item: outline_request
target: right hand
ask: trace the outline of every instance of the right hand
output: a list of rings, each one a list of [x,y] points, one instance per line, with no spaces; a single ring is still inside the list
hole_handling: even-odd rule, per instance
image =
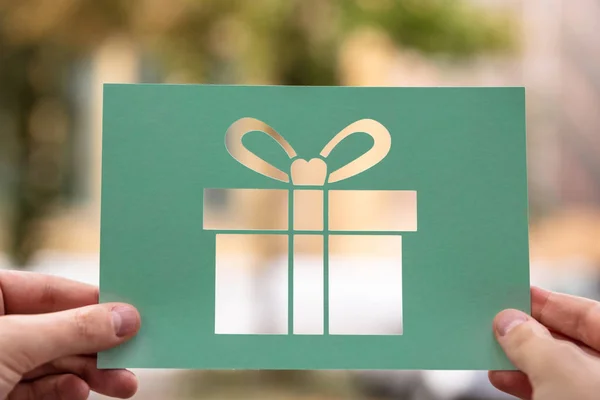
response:
[[[600,303],[582,298],[550,292],[537,288],[532,288],[532,316],[516,310],[505,310],[498,314],[494,321],[494,330],[498,341],[511,361],[521,371],[490,371],[489,376],[491,383],[498,389],[522,399],[543,400],[565,400],[569,399],[588,400],[600,399]]]

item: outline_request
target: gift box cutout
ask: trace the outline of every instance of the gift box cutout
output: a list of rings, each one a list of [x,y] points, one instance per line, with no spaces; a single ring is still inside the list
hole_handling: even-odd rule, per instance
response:
[[[230,220],[228,224],[213,224],[207,216],[206,201],[204,201],[204,228],[216,232],[215,334],[258,334],[379,335],[402,334],[402,282],[401,233],[417,231],[415,191],[335,190],[335,183],[351,178],[375,166],[386,157],[392,145],[390,133],[382,124],[372,119],[363,119],[352,123],[340,131],[325,145],[317,158],[302,159],[285,138],[269,125],[254,118],[240,118],[229,127],[225,135],[225,144],[230,155],[244,166],[260,174],[288,185],[287,189],[226,189],[242,197],[255,191],[262,190],[270,204],[279,204],[277,210],[283,214],[284,218],[254,218],[249,226],[249,221]],[[281,316],[280,321],[267,327],[250,323],[245,328],[229,323],[244,305],[232,306],[227,284],[219,278],[219,246],[226,236],[233,236],[242,242],[244,234],[253,235],[259,240],[284,242],[287,255],[287,268],[273,283],[280,295],[271,311]],[[392,271],[382,273],[367,261],[360,263],[360,256],[344,260],[330,256],[330,242],[347,241],[358,238],[361,243],[384,242],[391,243],[394,263]],[[368,196],[403,195],[403,209],[398,215],[388,215],[379,220],[363,221],[359,223],[349,215],[345,218],[331,219],[332,211],[341,208],[347,203],[356,202],[357,206],[372,207]],[[250,150],[243,144],[243,136],[252,132],[262,132],[279,144],[290,160],[289,174],[266,161]],[[328,172],[327,157],[345,138],[358,133],[368,134],[373,140],[372,148],[332,172]],[[321,262],[301,267],[294,262],[298,255],[297,249],[310,240],[318,240],[322,255]],[[382,329],[363,322],[380,309],[386,310],[389,329]],[[361,308],[347,301],[351,296],[361,299]],[[359,284],[348,282],[347,276],[358,277]],[[386,299],[376,296],[382,293],[394,293]],[[263,231],[274,231],[265,236]]]

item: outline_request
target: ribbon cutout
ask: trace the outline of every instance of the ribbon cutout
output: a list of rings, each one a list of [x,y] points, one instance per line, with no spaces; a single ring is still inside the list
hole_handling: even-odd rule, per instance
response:
[[[297,155],[291,145],[278,133],[272,128],[263,122],[253,118],[241,118],[232,124],[228,129],[225,136],[225,141],[226,147],[231,156],[243,165],[254,171],[273,179],[285,182],[289,182],[289,178],[288,174],[278,169],[249,150],[243,144],[242,139],[245,134],[255,131],[259,131],[265,133],[275,140],[286,152],[289,158],[293,158]],[[233,146],[241,146],[237,149]]]
[[[309,161],[299,158],[294,160],[291,166],[292,183],[296,185],[309,185],[320,186],[324,185],[327,174],[327,166],[324,160],[341,141],[355,133],[365,133],[371,136],[374,141],[373,146],[362,155],[328,175],[327,183],[333,183],[347,179],[363,172],[377,164],[387,156],[391,147],[391,136],[388,130],[380,123],[372,119],[361,119],[349,125],[341,131],[337,133],[321,151],[320,156],[324,159],[314,158]],[[263,132],[276,141],[284,150],[290,159],[294,159],[298,155],[290,144],[277,132],[267,124],[254,118],[245,117],[236,121],[228,128],[225,137],[226,148],[232,157],[248,168],[273,179],[288,183],[290,179],[289,175],[261,158],[246,148],[243,144],[242,139],[245,134],[255,131]],[[302,176],[302,172],[310,170],[319,174],[317,178],[306,179]]]

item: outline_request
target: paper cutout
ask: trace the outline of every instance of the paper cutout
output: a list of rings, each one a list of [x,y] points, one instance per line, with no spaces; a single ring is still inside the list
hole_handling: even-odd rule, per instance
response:
[[[203,213],[206,217],[203,220],[203,228],[207,230],[288,230],[288,190],[266,189],[262,189],[259,194],[258,189],[229,189],[221,189],[224,195],[231,199],[235,199],[239,202],[249,204],[255,204],[254,208],[260,207],[261,199],[268,198],[271,204],[277,204],[277,207],[273,207],[268,210],[270,218],[249,218],[241,212],[239,208],[231,208],[227,210],[221,210],[220,218],[211,217],[210,205],[206,200],[207,196],[213,189],[204,189]]]
[[[492,335],[491,322],[498,311],[509,307],[529,311],[528,228],[524,89],[520,88],[410,88],[270,87],[201,85],[106,85],[104,98],[100,301],[127,301],[139,308],[143,321],[139,336],[120,347],[98,354],[100,368],[289,369],[513,369]],[[217,298],[222,282],[229,291],[249,294],[230,298],[240,306],[226,307]],[[205,193],[227,193],[225,206],[206,205]],[[288,193],[280,199],[269,195],[273,189]],[[225,309],[231,324],[215,315]],[[313,192],[323,193],[321,202]]]
[[[250,334],[271,335],[288,334],[288,305],[287,300],[288,277],[285,269],[270,277],[269,282],[262,282],[256,287],[257,282],[253,277],[253,272],[257,267],[260,249],[274,242],[287,253],[288,235],[271,235],[217,234],[216,238],[215,279],[215,311],[214,332],[218,334],[231,335]],[[232,243],[244,248],[243,253],[233,258],[226,257],[227,249]],[[266,314],[277,315],[276,322],[260,313],[262,309]],[[269,293],[271,287],[276,287],[279,293]]]
[[[328,194],[329,200],[329,230],[334,231],[377,231],[400,232],[417,232],[417,191],[377,191],[355,190],[330,190]],[[372,216],[368,219],[346,218],[332,218],[332,214],[347,204],[352,204],[356,207],[367,205],[373,205],[376,209]],[[381,201],[394,202],[393,206],[387,206],[383,204],[376,204],[377,200]]]
[[[294,190],[293,193],[294,217],[293,222],[293,229],[297,231],[322,231],[324,224],[323,209],[324,211],[324,194],[322,190]]]
[[[323,157],[328,157],[332,150],[343,140],[355,133],[363,132],[369,134],[374,140],[373,147],[364,154],[330,174],[327,182],[332,183],[347,179],[360,173],[365,171],[380,162],[389,152],[391,145],[391,137],[389,131],[380,123],[371,119],[364,119],[353,123],[338,133],[323,149],[320,154]]]
[[[327,175],[327,165],[324,160],[317,158],[310,159],[312,160],[296,159],[292,163],[291,168],[292,184],[298,186],[323,186],[325,183]]]
[[[334,136],[331,140],[320,152],[320,157],[327,158],[333,149],[343,140],[355,133],[365,133],[371,136],[374,141],[372,148],[354,160],[336,170],[327,177],[327,165],[322,159],[316,158],[309,160],[299,158],[294,160],[291,166],[291,178],[294,185],[309,186],[323,186],[325,182],[332,183],[347,179],[363,172],[380,162],[389,152],[391,145],[391,137],[389,131],[380,123],[371,119],[362,119],[349,125]],[[286,173],[278,169],[249,150],[242,143],[243,135],[255,131],[264,132],[276,141],[285,151],[291,160],[297,156],[296,152],[284,138],[271,127],[263,122],[253,118],[246,117],[236,121],[227,129],[225,141],[228,152],[239,162],[251,169],[270,178],[289,183],[290,177]],[[239,144],[236,151],[232,144]]]
[[[330,245],[347,249],[342,257],[329,257],[329,331],[331,335],[402,335],[403,331],[402,305],[403,301],[402,278],[402,237],[398,235],[394,236],[377,235],[365,236],[331,235],[329,239]],[[391,256],[381,257],[377,255],[384,247],[397,249]],[[360,242],[362,247],[352,246],[353,241]],[[374,258],[372,249],[378,248]],[[373,258],[381,261],[373,263]]]
[[[275,140],[285,151],[290,158],[296,157],[296,153],[284,138],[269,126],[262,122],[253,118],[241,118],[232,124],[227,130],[225,143],[230,154],[238,161],[249,168],[273,179],[285,182],[289,182],[289,176],[285,173],[259,157],[244,146],[242,142],[243,136],[248,133],[255,131],[260,131],[265,133]],[[236,150],[233,144],[239,145]]]
[[[320,257],[316,257],[309,262],[304,262],[302,255],[302,248],[311,247],[319,254],[323,254],[323,237],[320,235],[295,235],[294,240],[293,297],[293,322],[292,333],[298,335],[324,335],[324,276],[323,261]]]
[[[282,135],[263,122],[253,118],[242,118],[233,123],[226,132],[225,139],[227,150],[238,162],[254,171],[276,180],[288,182],[289,178],[287,174],[264,160],[244,146],[242,140],[244,135],[252,131],[259,130],[276,140],[293,161],[290,167],[290,174],[293,187],[291,194],[293,201],[288,207],[289,219],[293,221],[293,228],[290,232],[290,239],[292,243],[299,230],[313,227],[315,231],[323,231],[323,278],[328,277],[329,247],[328,243],[330,231],[325,223],[329,218],[329,211],[332,204],[328,202],[329,195],[339,207],[349,196],[359,197],[369,191],[352,191],[301,189],[305,187],[325,187],[325,183],[332,183],[350,178],[367,170],[382,161],[391,149],[391,137],[389,131],[380,123],[372,119],[363,119],[352,123],[335,135],[323,149],[319,155],[326,157],[345,139],[351,135],[362,132],[371,136],[374,144],[368,151],[337,169],[328,176],[326,163],[323,159],[315,158],[308,160],[296,157],[297,153]],[[304,333],[311,331],[325,335],[329,334],[329,308],[328,283],[314,281],[313,286],[323,287],[321,311],[324,316],[323,326],[318,329],[298,329]],[[306,200],[315,202],[323,208],[314,210],[314,214],[320,215],[322,223],[305,224],[296,218],[296,210],[306,206]],[[387,216],[379,225],[375,223],[372,230],[387,230],[389,234],[398,234],[402,231],[396,226],[416,231],[416,221],[393,221]],[[294,272],[293,261],[295,257],[293,247],[288,248],[288,266],[290,278],[293,282],[289,286],[293,288],[297,281]],[[341,230],[362,234],[365,239],[374,234],[367,229],[345,229],[343,225]],[[336,326],[336,334],[367,334],[360,330],[356,331]],[[287,293],[288,300],[292,305],[289,310],[295,310],[296,293]],[[398,239],[396,267],[401,272],[400,242]],[[295,316],[292,311],[287,317],[296,324]],[[267,197],[275,195],[277,191],[264,191]],[[216,304],[215,317],[219,321],[221,316]],[[416,212],[416,204],[412,203],[411,208]],[[402,282],[396,278],[387,282]],[[401,287],[397,286],[397,293],[401,294]],[[285,330],[290,335],[293,329]],[[220,329],[215,329],[215,333],[220,333]],[[374,330],[370,334],[380,334]],[[356,318],[365,317],[357,314]]]

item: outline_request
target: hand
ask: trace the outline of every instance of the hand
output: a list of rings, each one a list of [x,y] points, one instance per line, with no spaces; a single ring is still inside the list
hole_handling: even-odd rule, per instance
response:
[[[95,287],[60,278],[31,273],[0,271],[0,399],[18,400],[53,399],[83,400],[88,398],[90,390],[113,397],[129,398],[137,391],[137,379],[131,372],[124,370],[98,370],[94,353],[114,347],[126,341],[136,334],[140,326],[140,317],[135,308],[124,304],[98,304],[98,291]]]
[[[600,319],[600,303],[582,298],[549,292],[538,288],[532,288],[532,317],[517,310],[506,310],[497,315],[494,321],[494,329],[497,339],[509,358],[520,371],[490,371],[489,378],[492,384],[500,390],[523,399],[543,400],[558,399],[576,399],[580,400],[597,399],[600,394]]]

